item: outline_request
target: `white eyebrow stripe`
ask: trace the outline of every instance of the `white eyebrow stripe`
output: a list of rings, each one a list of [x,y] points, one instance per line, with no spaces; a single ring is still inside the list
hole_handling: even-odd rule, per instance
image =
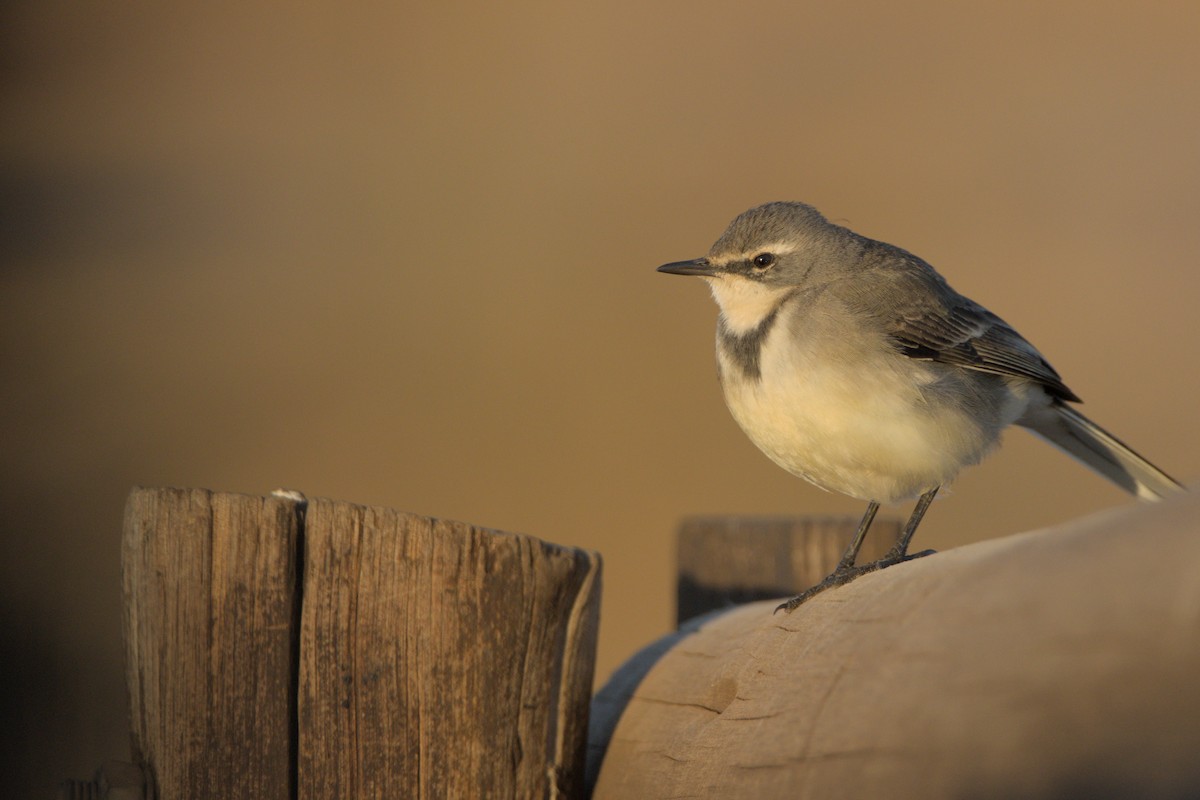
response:
[[[709,259],[714,266],[723,267],[736,262],[749,260],[762,253],[769,253],[779,256],[789,254],[798,250],[800,246],[793,242],[777,242],[755,247],[755,248],[732,255]]]

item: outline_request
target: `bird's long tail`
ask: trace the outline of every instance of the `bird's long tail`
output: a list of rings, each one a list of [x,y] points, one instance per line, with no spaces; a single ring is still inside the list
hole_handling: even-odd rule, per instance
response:
[[[1061,402],[1054,402],[1017,422],[1141,499],[1156,500],[1183,490],[1183,486],[1134,451],[1114,436],[1073,408]]]

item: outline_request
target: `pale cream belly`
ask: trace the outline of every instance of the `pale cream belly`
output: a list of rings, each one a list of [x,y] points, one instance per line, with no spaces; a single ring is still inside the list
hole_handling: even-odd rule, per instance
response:
[[[921,386],[936,379],[934,371],[915,361],[899,370],[889,363],[864,363],[853,369],[827,367],[818,362],[778,364],[764,358],[762,380],[733,379],[729,371],[738,369],[722,359],[723,387],[730,412],[752,441],[778,465],[820,487],[862,499],[888,503],[901,502],[950,481],[963,466],[976,463],[995,445],[1000,425],[986,425],[949,405],[930,406],[930,398]]]

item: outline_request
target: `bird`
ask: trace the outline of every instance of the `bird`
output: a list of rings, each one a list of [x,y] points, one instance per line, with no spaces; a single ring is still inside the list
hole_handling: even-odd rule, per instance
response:
[[[926,261],[899,247],[863,236],[829,220],[812,206],[801,202],[770,202],[738,215],[704,257],[663,264],[657,272],[700,277],[707,283],[719,310],[716,337],[718,377],[727,407],[745,434],[773,463],[821,488],[867,501],[868,506],[838,565],[829,576],[776,608],[789,612],[814,596],[865,574],[934,552],[908,553],[910,542],[935,495],[965,467],[977,464],[997,446],[1002,430],[1013,424],[1026,428],[1140,499],[1156,500],[1184,489],[1180,484],[1076,409],[1079,399],[1040,352],[999,316],[958,292]],[[914,500],[918,501],[895,544],[880,560],[857,565],[858,552],[880,506]]]

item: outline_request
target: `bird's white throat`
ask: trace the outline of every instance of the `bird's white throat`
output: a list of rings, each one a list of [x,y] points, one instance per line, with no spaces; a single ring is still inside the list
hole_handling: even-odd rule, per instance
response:
[[[796,288],[788,286],[770,286],[738,276],[719,275],[705,278],[719,307],[725,330],[734,335],[740,335],[756,329],[768,315],[776,309],[783,298]]]

